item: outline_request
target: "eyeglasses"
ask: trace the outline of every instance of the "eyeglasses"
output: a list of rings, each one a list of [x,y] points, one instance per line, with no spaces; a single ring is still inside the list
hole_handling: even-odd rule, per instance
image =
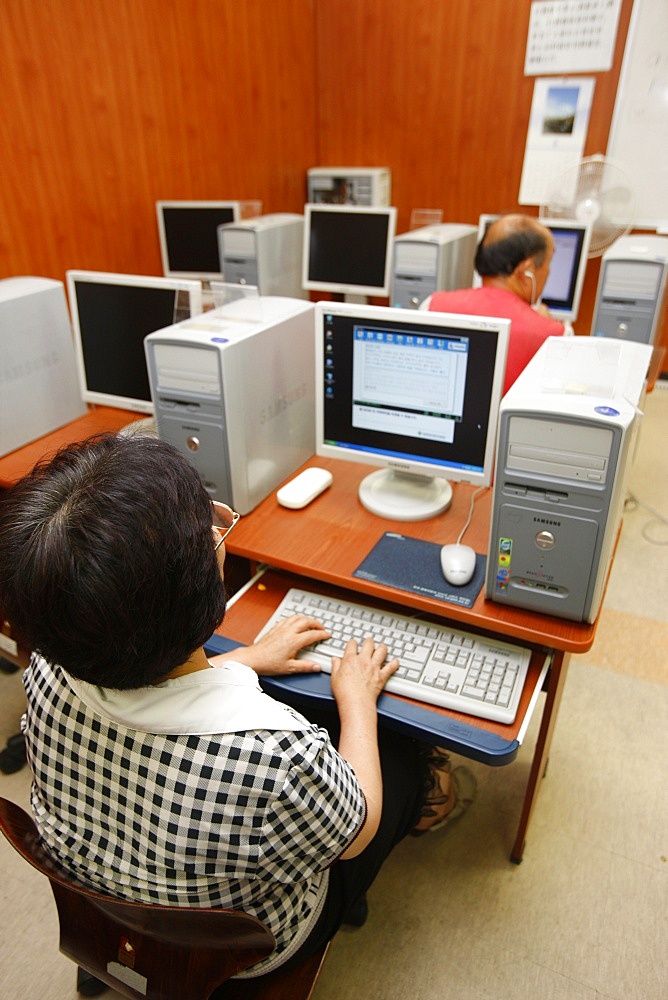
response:
[[[225,503],[215,500],[211,500],[213,515],[213,525],[217,528],[221,535],[215,546],[214,551],[218,549],[239,519],[240,515],[234,511]]]

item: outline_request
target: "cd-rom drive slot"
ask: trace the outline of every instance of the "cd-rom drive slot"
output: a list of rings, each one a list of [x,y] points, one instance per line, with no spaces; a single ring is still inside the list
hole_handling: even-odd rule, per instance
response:
[[[521,472],[594,485],[604,485],[609,470],[612,435],[608,428],[586,426],[579,423],[562,421],[557,418],[529,419],[515,415],[510,418],[505,460],[505,467],[508,472]]]
[[[605,479],[607,460],[600,456],[592,456],[574,453],[550,451],[544,449],[523,445],[510,444],[508,452],[506,466],[508,470],[541,473],[579,481],[595,483],[603,483]]]

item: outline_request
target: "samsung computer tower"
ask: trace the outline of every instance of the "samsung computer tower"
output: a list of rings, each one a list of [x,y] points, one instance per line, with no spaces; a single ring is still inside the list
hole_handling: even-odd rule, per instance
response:
[[[158,436],[174,445],[195,466],[212,498],[223,500],[242,514],[248,513],[315,452],[314,378],[314,305],[302,300],[273,297],[239,300],[149,335],[144,341]]]
[[[592,335],[652,344],[660,331],[668,299],[668,237],[638,234],[619,238],[604,254],[602,259],[592,331]]]
[[[276,213],[218,226],[218,239],[220,266],[224,282],[257,286],[260,295],[283,296],[297,298],[308,298],[302,287],[303,216],[291,213]]]
[[[486,596],[494,601],[576,621],[593,622],[597,616],[623,510],[626,483],[640,418],[638,404],[642,399],[652,348],[648,345],[586,337],[564,338],[549,338],[501,401],[498,449],[486,578]]]
[[[79,388],[70,320],[63,283],[42,277],[24,276],[0,280],[0,457],[82,416],[86,411]]]
[[[395,237],[393,255],[390,306],[418,309],[421,302],[434,292],[468,287],[472,284],[474,272],[474,259],[477,241],[477,227],[465,224],[444,223],[424,227]]]
[[[386,167],[314,167],[307,170],[307,202],[318,204],[348,204],[362,206],[391,206],[391,170]]]

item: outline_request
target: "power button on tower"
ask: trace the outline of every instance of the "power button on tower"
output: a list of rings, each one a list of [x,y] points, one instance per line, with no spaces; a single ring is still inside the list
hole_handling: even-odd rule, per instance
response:
[[[536,534],[535,541],[539,548],[544,549],[551,549],[555,544],[555,537],[551,531],[542,530]]]
[[[187,447],[192,451],[198,451],[200,447],[200,441],[198,437],[194,436],[187,437]]]

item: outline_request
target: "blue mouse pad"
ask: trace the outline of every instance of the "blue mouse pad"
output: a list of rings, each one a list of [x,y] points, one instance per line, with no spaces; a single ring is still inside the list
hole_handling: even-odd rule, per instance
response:
[[[472,607],[483,585],[485,577],[486,557],[476,553],[476,567],[471,582],[458,588],[445,581],[440,567],[440,553],[441,545],[408,537],[394,532],[386,532],[352,575],[357,577],[397,588],[401,590],[422,594],[449,603],[465,607]]]

